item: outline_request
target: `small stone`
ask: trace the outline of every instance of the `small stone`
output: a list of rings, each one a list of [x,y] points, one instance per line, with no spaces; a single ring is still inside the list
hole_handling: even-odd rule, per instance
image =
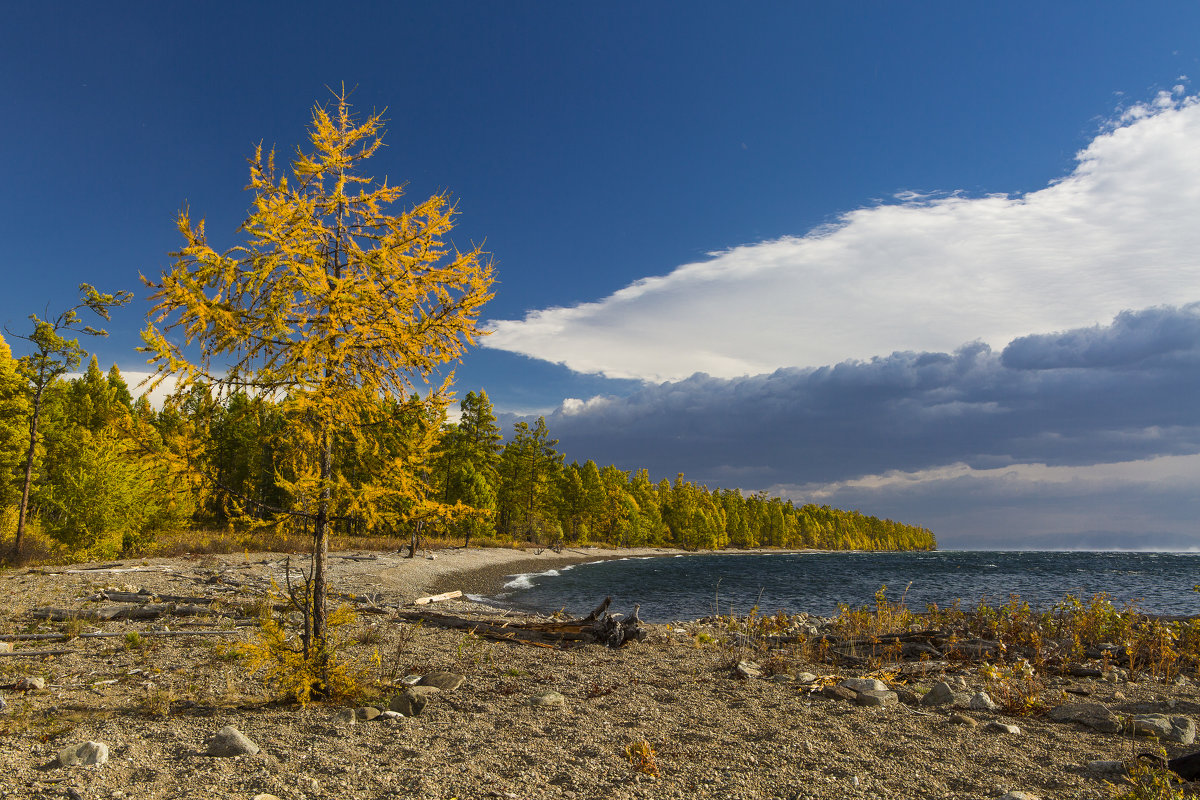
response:
[[[991,721],[983,726],[983,731],[1002,734],[1017,735],[1022,734],[1019,726],[1002,723],[995,721]]]
[[[1123,775],[1127,773],[1127,766],[1123,761],[1105,760],[1092,760],[1086,765],[1086,769],[1089,773],[1108,775]]]
[[[407,689],[402,693],[393,697],[389,705],[389,710],[398,712],[409,717],[417,716],[434,696],[441,691],[435,687],[421,686],[414,686]]]
[[[860,678],[849,678],[840,682],[839,685],[857,692],[874,691],[879,692],[888,690],[887,685],[878,679]]]
[[[1014,791],[1010,791],[999,797],[997,800],[1040,800],[1040,797],[1023,791],[1015,790]]]
[[[281,800],[277,796],[270,794],[263,793],[254,796],[251,800]]]
[[[771,676],[771,681],[776,683],[785,684],[789,684],[794,682],[794,678],[786,673],[777,673]]]
[[[340,709],[334,716],[332,721],[336,724],[348,724],[352,725],[357,723],[358,719],[355,709]]]
[[[754,662],[740,661],[735,665],[735,673],[743,679],[758,678],[762,675],[760,666]]]
[[[800,672],[795,677],[796,681],[803,684],[810,684],[814,682],[818,679],[818,676],[810,672]]]
[[[380,709],[370,706],[365,706],[354,709],[354,712],[357,720],[362,721],[368,721],[376,719],[381,713]]]
[[[69,746],[62,749],[57,754],[58,762],[61,766],[66,767],[78,765],[83,766],[100,765],[106,763],[109,759],[109,749],[105,743],[92,741],[88,741],[78,744]]]
[[[421,675],[408,675],[401,679],[401,683],[408,686],[414,686],[420,683],[423,678]]]
[[[0,696],[0,712],[4,712],[7,708],[7,703],[3,696]]]
[[[233,726],[227,725],[219,730],[214,736],[208,747],[207,755],[217,757],[234,757],[242,755],[253,755],[259,752],[260,747]]]
[[[856,701],[858,705],[870,707],[880,707],[884,708],[896,706],[898,703],[898,697],[895,692],[887,690],[879,691],[873,690],[857,691]]]
[[[14,688],[19,691],[39,691],[45,689],[46,685],[45,679],[39,676],[28,676],[20,678],[16,682]]]
[[[987,693],[980,691],[970,698],[969,707],[971,710],[992,712],[997,710],[998,706],[990,697]]]
[[[13,652],[13,647],[12,643],[5,641],[0,641],[0,653],[9,653]]]
[[[950,723],[963,725],[969,728],[977,727],[979,723],[973,718],[968,715],[960,713],[954,713],[949,718]]]
[[[384,711],[381,711],[375,720],[391,720],[403,718],[404,714],[391,710]]]
[[[452,691],[460,687],[465,680],[465,676],[457,673],[449,672],[433,672],[423,676],[420,680],[417,685],[424,686],[431,686],[447,692]]]
[[[926,706],[936,706],[952,704],[954,701],[954,692],[950,686],[945,682],[939,682],[932,687],[924,696],[921,701],[921,705]]]
[[[525,700],[525,705],[538,708],[566,708],[566,698],[558,692],[553,690],[547,690],[532,696]]]

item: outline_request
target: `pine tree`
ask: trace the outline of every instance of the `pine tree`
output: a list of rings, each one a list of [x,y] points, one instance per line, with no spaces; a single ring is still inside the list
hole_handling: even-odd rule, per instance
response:
[[[18,370],[25,383],[29,397],[28,434],[18,513],[18,521],[13,550],[16,557],[20,556],[32,485],[34,461],[39,445],[39,423],[46,392],[58,378],[79,366],[84,350],[79,344],[78,338],[70,339],[65,335],[72,333],[96,336],[108,336],[106,331],[84,324],[80,311],[86,309],[105,320],[110,320],[110,309],[128,304],[133,296],[131,292],[119,291],[113,294],[104,294],[87,284],[80,284],[81,299],[75,306],[61,312],[52,319],[42,319],[37,314],[29,316],[34,328],[30,336],[13,335],[33,345],[33,352],[18,359]]]
[[[362,174],[363,165],[382,146],[383,120],[377,112],[358,123],[343,91],[330,108],[315,106],[309,133],[310,151],[298,150],[291,166],[292,178],[276,173],[274,151],[265,154],[260,144],[251,160],[252,213],[242,226],[243,242],[221,253],[208,244],[203,221],[194,224],[185,208],[177,221],[186,243],[159,282],[152,282],[154,307],[143,339],[161,380],[170,374],[180,379],[180,392],[202,381],[224,394],[235,388],[289,398],[306,459],[291,486],[294,514],[311,524],[313,533],[312,628],[304,637],[304,654],[320,668],[327,658],[326,569],[329,534],[344,483],[333,467],[339,438],[352,428],[367,436],[381,397],[400,402],[444,364],[458,359],[480,334],[476,317],[491,295],[492,265],[478,246],[461,251],[447,243],[456,211],[446,194],[437,194],[396,215],[386,209],[403,196],[403,188]],[[391,505],[379,494],[361,496],[366,511]],[[448,388],[449,378],[429,390],[428,402],[438,404]],[[384,488],[391,492],[414,489],[413,482]]]

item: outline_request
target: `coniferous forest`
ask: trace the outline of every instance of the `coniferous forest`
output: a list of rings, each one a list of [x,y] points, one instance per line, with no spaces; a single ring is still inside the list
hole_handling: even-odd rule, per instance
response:
[[[397,548],[410,542],[415,532],[455,543],[561,545],[665,546],[692,549],[769,547],[835,549],[928,549],[936,545],[930,530],[848,511],[692,483],[682,476],[654,481],[645,470],[630,472],[590,461],[566,463],[543,419],[520,423],[504,438],[485,391],[463,396],[457,422],[448,422],[445,410],[416,398],[405,404],[380,404],[370,436],[350,429],[337,439],[334,470],[344,485],[332,518],[335,533],[397,537]],[[276,528],[295,533],[297,546],[305,545],[305,517],[293,515],[293,491],[303,469],[305,445],[289,403],[236,393],[218,401],[201,388],[156,410],[144,396],[136,399],[115,365],[105,373],[92,357],[81,377],[58,377],[44,388],[28,503],[32,531],[62,556],[106,558],[154,551],[157,537],[188,529],[243,532]],[[0,343],[0,499],[5,545],[12,547],[29,433],[31,389],[7,344]],[[368,514],[365,499],[398,482],[408,486]]]

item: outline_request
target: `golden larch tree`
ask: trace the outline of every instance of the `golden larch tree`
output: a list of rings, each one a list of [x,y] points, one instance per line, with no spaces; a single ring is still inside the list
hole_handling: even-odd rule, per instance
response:
[[[382,147],[383,121],[378,112],[358,122],[343,90],[329,106],[315,105],[308,137],[311,149],[298,148],[288,176],[276,172],[275,153],[259,145],[250,161],[251,213],[239,230],[240,244],[220,252],[208,244],[203,220],[193,223],[186,207],[177,219],[185,244],[158,283],[144,279],[154,291],[143,346],[156,370],[153,384],[174,376],[177,394],[206,383],[219,394],[242,390],[288,400],[303,425],[312,457],[308,469],[290,484],[294,513],[310,521],[313,531],[313,566],[310,599],[311,631],[304,636],[305,658],[326,659],[326,565],[331,518],[345,483],[333,470],[334,440],[362,427],[372,408],[405,401],[417,387],[426,387],[425,402],[435,405],[446,402],[451,378],[430,382],[444,364],[457,360],[481,333],[477,315],[491,295],[492,261],[477,245],[460,250],[447,240],[457,212],[447,193],[439,193],[398,213],[387,213],[405,189],[362,174],[364,163]],[[379,493],[358,492],[356,510],[369,514]],[[412,483],[391,478],[380,484],[413,492]]]

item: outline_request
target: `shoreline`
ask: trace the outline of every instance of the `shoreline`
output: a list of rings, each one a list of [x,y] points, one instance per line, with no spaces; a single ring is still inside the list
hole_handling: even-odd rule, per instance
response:
[[[566,548],[560,554],[548,549],[541,554],[517,550],[509,551],[499,548],[479,548],[479,552],[492,553],[513,553],[515,557],[494,559],[487,563],[465,566],[460,570],[444,572],[432,577],[427,587],[431,595],[460,589],[466,595],[490,598],[503,592],[508,580],[514,575],[542,573],[580,564],[633,558],[666,557],[692,554],[687,551],[668,548],[623,548],[618,550]]]

